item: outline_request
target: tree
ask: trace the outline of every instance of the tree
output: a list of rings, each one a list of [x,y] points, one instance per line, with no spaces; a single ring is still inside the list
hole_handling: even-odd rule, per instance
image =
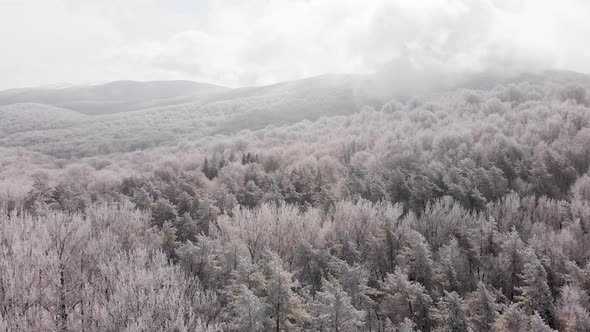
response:
[[[248,180],[238,196],[238,202],[243,205],[247,207],[253,208],[257,206],[261,202],[263,194],[264,194],[262,190],[253,180]]]
[[[215,321],[220,309],[220,303],[214,292],[203,290],[195,279],[183,272],[179,266],[172,265],[160,249],[162,236],[149,227],[149,216],[145,213],[134,210],[128,205],[114,206],[101,205],[89,208],[84,214],[54,212],[41,216],[35,216],[0,213],[0,325],[10,331],[90,331],[127,329],[133,331],[157,330],[174,331],[218,331],[219,327]]]
[[[271,224],[270,220],[274,220],[273,216],[268,209],[263,210],[262,212],[241,207],[236,207],[232,212],[233,216],[224,215],[218,218],[217,222],[219,229],[219,237],[227,241],[237,242],[244,248],[252,263],[258,262],[263,252],[264,248],[268,245],[270,241],[267,227]]]
[[[588,295],[581,289],[579,285],[572,284],[570,285],[564,285],[561,289],[560,295],[557,308],[557,312],[561,328],[562,328],[566,331],[590,331],[590,314],[588,310],[590,306],[590,301]]]
[[[498,332],[528,332],[528,317],[524,313],[518,306],[517,304],[513,304],[508,306],[502,314],[496,321],[493,326],[493,331]]]
[[[46,176],[38,176],[35,180],[23,203],[24,208],[28,211],[33,213],[37,213],[50,208],[55,207],[56,203],[54,199],[55,195],[55,189],[48,186]]]
[[[206,157],[203,162],[203,164],[201,170],[209,180],[213,180],[219,174],[219,170],[224,166],[225,166],[224,160],[222,159],[216,164],[213,158],[210,163],[208,158]]]
[[[490,331],[498,315],[497,311],[497,307],[494,294],[488,289],[484,283],[480,282],[478,285],[477,290],[470,294],[470,295],[467,299],[467,306],[468,318],[470,325],[474,331]]]
[[[441,331],[456,332],[468,332],[468,328],[465,313],[465,304],[457,292],[445,292],[444,296],[439,304],[441,327]]]
[[[355,309],[351,303],[351,299],[336,280],[329,281],[324,279],[322,283],[324,290],[317,293],[317,298],[313,306],[315,325],[319,331],[332,331],[336,332],[355,331],[364,325],[364,312]]]
[[[573,195],[575,199],[579,200],[583,200],[590,201],[590,176],[588,173],[577,179],[571,190]]]
[[[585,103],[586,99],[586,90],[581,86],[577,84],[570,84],[561,89],[560,95],[561,99],[565,101],[566,100],[572,100],[579,104],[581,104]]]
[[[457,240],[453,237],[450,242],[439,250],[439,255],[440,257],[438,265],[434,272],[435,272],[435,278],[441,285],[441,289],[448,291],[454,291],[459,292],[460,290],[458,276],[454,264],[460,254]]]
[[[534,312],[530,317],[530,323],[529,331],[542,332],[555,332],[555,330],[554,330],[548,326],[537,312]]]
[[[523,284],[519,289],[521,293],[518,299],[529,313],[537,312],[542,319],[551,327],[556,326],[555,310],[553,304],[553,300],[550,289],[547,283],[547,272],[532,249],[528,249],[525,256],[524,270],[522,276]]]
[[[237,331],[246,331],[253,332],[263,330],[264,324],[268,325],[267,320],[266,311],[267,309],[262,299],[257,296],[244,284],[239,284],[237,294],[232,294],[229,306],[232,313],[231,329]]]
[[[524,252],[525,246],[516,230],[512,229],[509,233],[505,235],[499,258],[502,271],[502,286],[505,296],[512,301],[516,296],[516,292],[519,288],[521,274],[524,267]]]
[[[432,301],[425,288],[420,283],[414,282],[409,280],[407,274],[397,267],[393,274],[387,274],[386,279],[380,284],[383,291],[383,299],[380,305],[381,310],[395,325],[403,322],[405,318],[411,319],[416,325],[417,329],[424,331],[430,331],[433,327],[433,318],[431,315]]]
[[[176,221],[178,217],[175,206],[168,200],[164,198],[161,198],[152,204],[152,216],[153,224],[162,227],[166,221],[172,222]]]
[[[224,269],[223,250],[219,241],[203,235],[199,235],[195,243],[188,241],[182,244],[176,249],[175,254],[178,258],[178,263],[188,275],[196,276],[204,287],[213,289],[221,286],[222,279],[227,276]]]
[[[293,280],[293,275],[283,268],[283,263],[278,255],[270,251],[266,251],[263,263],[263,272],[266,278],[266,301],[268,310],[268,314],[271,319],[271,325],[266,327],[269,330],[274,330],[278,332],[286,329],[289,330],[301,325],[308,319],[308,313],[300,297],[295,293],[295,289],[299,286],[298,282]]]
[[[431,257],[431,252],[428,244],[423,236],[419,233],[412,230],[408,239],[409,242],[401,254],[401,260],[408,268],[408,277],[412,280],[422,284],[426,289],[430,291],[432,287],[432,267],[433,263]]]

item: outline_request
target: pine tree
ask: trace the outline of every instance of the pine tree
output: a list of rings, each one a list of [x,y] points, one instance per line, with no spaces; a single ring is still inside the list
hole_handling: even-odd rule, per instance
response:
[[[351,302],[351,298],[342,288],[337,280],[328,281],[324,279],[322,283],[324,290],[317,293],[317,299],[314,305],[314,314],[315,326],[322,331],[332,331],[336,332],[355,331],[364,325],[364,319],[365,313],[354,308]]]
[[[207,157],[205,157],[201,170],[203,174],[208,177],[211,180],[209,177],[210,171],[209,162]]]
[[[465,304],[457,292],[445,292],[445,294],[439,305],[440,311],[440,318],[443,331],[454,332],[468,332],[467,322],[465,314]]]
[[[523,286],[519,288],[521,294],[518,299],[529,313],[537,312],[549,326],[553,327],[556,325],[555,310],[553,304],[553,300],[550,289],[547,283],[547,272],[532,249],[528,249],[525,256],[524,272],[521,276],[523,282]]]
[[[243,331],[254,332],[263,330],[264,325],[268,323],[268,318],[266,315],[266,308],[263,300],[256,296],[245,284],[241,284],[236,287],[237,291],[230,296],[231,301],[229,305],[232,315],[231,329],[237,331]]]
[[[157,226],[162,227],[166,221],[170,222],[174,222],[178,217],[175,206],[168,200],[164,198],[161,198],[152,204],[152,223]]]
[[[201,170],[209,180],[212,180],[218,175],[220,167],[223,167],[225,162],[222,158],[217,164],[213,158],[210,163],[207,157],[204,160]]]
[[[590,314],[587,309],[590,305],[589,295],[575,283],[570,285],[566,285],[561,288],[557,311],[561,327],[566,331],[590,331]]]
[[[281,258],[273,252],[267,251],[265,254],[265,258],[263,271],[267,280],[266,285],[267,285],[266,296],[268,314],[272,322],[270,326],[267,326],[267,330],[273,330],[278,331],[296,329],[297,326],[301,326],[308,318],[308,314],[305,307],[300,298],[293,290],[299,286],[298,281],[294,281],[292,273],[285,270]]]
[[[502,246],[502,250],[499,256],[502,272],[503,283],[502,288],[506,297],[510,300],[514,300],[520,281],[521,273],[524,266],[524,259],[523,254],[525,246],[519,235],[514,228],[505,237]]]
[[[498,315],[497,311],[497,307],[494,294],[486,288],[485,284],[480,282],[476,291],[470,294],[470,295],[466,302],[470,325],[474,331],[487,331],[491,330],[492,326]]]
[[[529,331],[540,332],[555,332],[555,330],[554,330],[548,326],[537,312],[534,312],[529,318],[530,322],[528,323],[530,324]]]
[[[408,268],[408,276],[410,280],[417,281],[429,291],[432,289],[432,265],[433,265],[430,248],[424,237],[419,233],[415,231],[411,231],[408,246],[403,250],[401,259]]]
[[[383,290],[383,299],[380,305],[381,311],[390,318],[394,324],[398,324],[404,321],[404,318],[410,318],[416,325],[417,329],[425,332],[431,330],[433,326],[433,319],[431,315],[432,305],[432,301],[425,288],[420,283],[414,282],[409,280],[407,274],[397,267],[393,274],[388,274],[381,286]]]
[[[508,306],[499,318],[495,322],[493,326],[493,332],[528,332],[528,317],[524,313],[518,306],[517,304],[513,304]]]
[[[459,254],[459,249],[457,240],[453,237],[447,245],[445,245],[439,249],[439,262],[434,272],[436,281],[441,285],[441,289],[448,291],[454,291],[459,292],[459,281],[457,276],[457,272],[454,265],[454,261]]]

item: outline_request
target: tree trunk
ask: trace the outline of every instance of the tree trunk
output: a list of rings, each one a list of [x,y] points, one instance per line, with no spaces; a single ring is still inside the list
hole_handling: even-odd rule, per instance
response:
[[[60,283],[59,296],[58,319],[58,332],[67,332],[67,322],[68,316],[66,306],[66,295],[65,276],[63,263],[60,263]]]

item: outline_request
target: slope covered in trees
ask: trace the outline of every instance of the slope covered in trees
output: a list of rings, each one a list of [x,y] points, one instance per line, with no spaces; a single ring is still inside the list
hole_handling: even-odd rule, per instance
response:
[[[573,74],[553,73],[524,77],[505,83],[436,93],[350,110],[332,112],[316,96],[328,98],[321,86],[301,85],[300,90],[282,85],[270,88],[273,94],[249,91],[199,107],[200,111],[160,109],[81,119],[50,127],[6,132],[0,146],[0,328],[10,331],[145,331],[540,331],[584,331],[590,329],[590,173],[589,78]],[[291,103],[297,100],[315,115],[284,120],[279,114],[297,114]],[[272,109],[265,121],[253,126],[242,122]],[[138,141],[139,147],[117,148],[129,136]],[[197,122],[203,132],[190,131]],[[224,131],[232,121],[240,126]]]
[[[22,146],[30,150],[61,158],[97,156],[117,152],[128,152],[164,146],[173,146],[184,140],[192,141],[219,134],[234,134],[244,129],[256,130],[271,125],[285,125],[304,120],[315,120],[323,116],[345,115],[353,113],[370,98],[363,94],[358,81],[346,75],[332,76],[327,75],[299,81],[285,82],[269,86],[237,89],[219,89],[189,101],[172,100],[167,104],[145,108],[152,100],[141,100],[145,107],[136,111],[120,105],[113,105],[108,109],[119,110],[114,114],[87,116],[74,127],[39,125],[35,131],[21,131],[12,129],[0,138],[0,146]],[[9,128],[31,127],[31,121],[21,112],[31,104],[11,104],[1,108],[3,114],[13,120]],[[53,106],[46,106],[35,104],[35,108],[41,112],[57,114]],[[75,95],[63,102],[68,105],[85,96]],[[144,88],[136,87],[140,91],[151,90],[147,81]],[[108,98],[112,93],[97,94],[99,98]],[[86,113],[85,108],[71,107],[78,112]]]
[[[212,94],[226,90],[227,89],[219,86],[188,81],[155,81],[149,82],[117,81],[112,83],[84,86],[76,86],[56,88],[28,88],[0,91],[0,105],[5,105],[28,102],[51,105],[57,107],[73,109],[84,114],[95,115],[139,110],[151,107],[180,104],[195,101]]]

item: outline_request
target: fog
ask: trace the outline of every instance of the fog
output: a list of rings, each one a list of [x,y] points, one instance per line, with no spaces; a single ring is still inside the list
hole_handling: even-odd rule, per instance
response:
[[[105,82],[124,79],[141,80],[184,79],[233,87],[260,85],[330,73],[373,73],[409,65],[413,70],[449,73],[486,70],[517,71],[536,69],[565,69],[583,72],[590,71],[585,55],[590,51],[580,38],[590,33],[587,15],[590,11],[590,5],[587,1],[565,0],[558,3],[547,0],[429,0],[425,1],[383,0],[368,1],[356,0],[331,1],[315,0],[257,0],[253,1],[217,0],[128,1],[48,0],[3,0],[0,4],[0,40],[2,52],[0,87],[5,89],[29,86]]]
[[[148,0],[0,0],[0,281],[0,332],[89,332],[258,332],[262,331],[375,332],[557,332],[590,331],[590,85],[587,36],[590,4],[586,1],[382,0],[262,0],[170,1]]]

